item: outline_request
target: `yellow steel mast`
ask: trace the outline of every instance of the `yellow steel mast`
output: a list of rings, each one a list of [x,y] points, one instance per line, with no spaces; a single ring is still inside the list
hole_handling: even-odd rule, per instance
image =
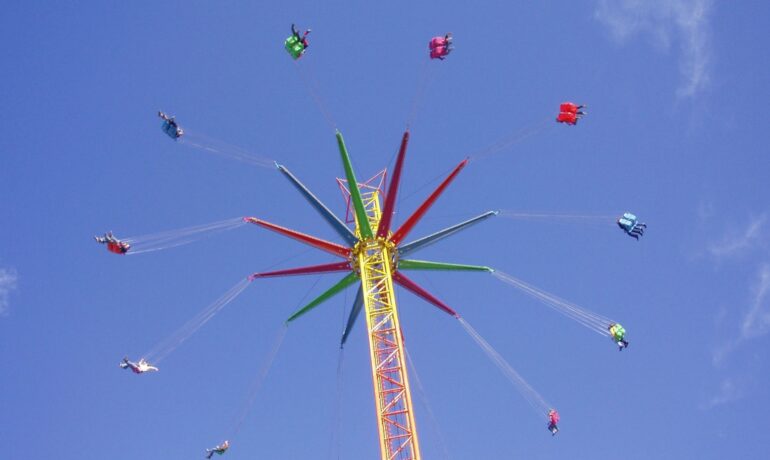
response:
[[[360,274],[369,342],[373,384],[382,460],[417,460],[421,458],[406,366],[406,360],[393,285],[391,266],[393,246],[387,239],[371,237],[362,241],[354,248],[354,256]],[[381,216],[379,197],[379,189],[361,194],[369,227],[377,229]],[[357,234],[361,237],[361,225],[357,221]]]

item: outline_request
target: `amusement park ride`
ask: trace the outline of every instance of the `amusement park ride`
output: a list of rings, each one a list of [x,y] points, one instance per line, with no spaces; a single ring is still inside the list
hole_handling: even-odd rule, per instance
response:
[[[140,238],[119,240],[111,232],[94,238],[111,252],[122,255],[133,254],[172,247],[192,240],[194,235],[233,228],[249,223],[262,227],[326,252],[342,260],[324,264],[253,273],[181,328],[179,332],[134,363],[125,358],[121,366],[139,373],[156,369],[149,361],[156,364],[241,292],[252,281],[265,278],[338,272],[346,274],[342,279],[286,319],[288,324],[352,285],[360,283],[340,341],[344,345],[358,317],[363,312],[366,322],[381,460],[421,460],[421,455],[407,369],[407,359],[394,289],[396,284],[413,293],[458,320],[535,409],[548,416],[550,433],[556,434],[559,415],[513,368],[450,307],[410,279],[403,272],[411,270],[442,270],[486,272],[534,297],[593,331],[611,338],[621,350],[628,347],[624,328],[616,322],[566,301],[489,267],[412,259],[407,256],[495,215],[498,211],[489,211],[424,237],[408,242],[406,238],[470,160],[464,158],[402,224],[395,229],[393,220],[410,134],[408,127],[403,135],[389,183],[384,189],[387,174],[384,170],[366,182],[358,182],[342,134],[336,130],[336,138],[346,178],[337,180],[348,205],[345,221],[339,218],[286,167],[276,163],[277,168],[335,231],[344,244],[328,241],[253,217],[239,218]],[[616,222],[625,233],[637,240],[647,227],[632,214],[626,213]],[[583,106],[568,102],[561,105],[558,122],[573,125],[584,115]],[[306,31],[302,37],[293,25],[293,34],[286,42],[286,49],[296,61],[307,49]],[[451,33],[431,40],[431,59],[443,59],[451,50]],[[181,136],[188,137],[173,117],[159,112],[165,133],[176,141],[186,142]],[[228,153],[190,142],[192,146],[270,168],[266,160],[248,156],[238,151]],[[229,449],[229,441],[207,451],[209,459],[213,453],[221,455]],[[355,222],[355,230],[347,225]]]
[[[288,318],[289,323],[349,286],[360,281],[360,286],[342,337],[344,343],[358,315],[364,311],[368,336],[381,456],[382,460],[421,458],[406,365],[406,359],[394,288],[394,282],[451,315],[458,317],[456,312],[403,274],[403,270],[449,270],[492,271],[489,267],[406,259],[402,257],[496,214],[492,211],[407,244],[402,244],[411,231],[468,162],[464,159],[402,225],[393,232],[391,227],[409,136],[408,130],[403,136],[390,183],[386,190],[382,190],[384,171],[365,183],[358,183],[341,133],[335,133],[347,179],[338,181],[347,196],[355,218],[354,233],[314,195],[283,165],[276,166],[280,170],[346,242],[349,246],[343,246],[251,217],[247,221],[313,246],[345,260],[341,262],[252,274],[250,279],[329,272],[349,272],[344,278]],[[372,185],[379,176],[379,184]],[[380,202],[384,194],[384,207]]]

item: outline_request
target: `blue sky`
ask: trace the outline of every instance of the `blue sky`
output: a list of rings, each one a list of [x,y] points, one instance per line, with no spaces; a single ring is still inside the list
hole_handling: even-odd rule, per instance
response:
[[[620,450],[624,459],[756,457],[769,448],[760,417],[770,406],[768,336],[770,332],[770,164],[763,108],[768,104],[768,4],[693,0],[510,3],[310,2],[262,6],[249,2],[137,2],[8,3],[1,18],[0,129],[0,442],[30,459],[200,458],[204,450],[229,436],[233,447],[224,458],[378,458],[365,330],[358,324],[345,351],[337,428],[338,340],[354,291],[344,293],[292,325],[239,433],[230,430],[285,318],[304,300],[336,281],[336,276],[259,280],[166,359],[157,374],[134,376],[116,367],[122,355],[138,356],[166,337],[250,272],[332,261],[330,257],[250,225],[187,246],[131,257],[115,257],[93,242],[92,235],[113,229],[118,235],[137,235],[250,215],[336,241],[336,236],[278,172],[203,153],[164,136],[155,113],[159,108],[175,115],[191,136],[210,136],[286,165],[339,215],[345,207],[334,179],[342,175],[332,127],[342,131],[360,178],[372,176],[390,162],[416,100],[397,222],[401,221],[461,159],[553,117],[560,101],[586,102],[589,113],[576,128],[551,124],[497,154],[471,162],[411,235],[421,236],[487,210],[605,215],[633,211],[650,225],[640,243],[626,237],[612,224],[597,226],[494,218],[421,253],[420,258],[489,265],[625,324],[631,346],[626,352],[492,277],[479,274],[415,274],[413,278],[457,310],[562,414],[562,431],[555,438],[455,321],[407,292],[397,291],[406,341],[424,389],[413,396],[424,458],[593,458]],[[281,48],[291,23],[313,28],[309,53],[295,65]],[[427,62],[427,40],[448,30],[454,34],[456,51],[444,62]],[[424,74],[430,83],[418,92]]]

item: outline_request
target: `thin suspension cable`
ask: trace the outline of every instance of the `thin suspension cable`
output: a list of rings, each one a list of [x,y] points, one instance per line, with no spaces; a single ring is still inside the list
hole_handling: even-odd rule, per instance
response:
[[[521,129],[489,147],[483,149],[473,154],[468,156],[469,160],[473,162],[484,159],[530,137],[543,131],[549,127],[550,118]],[[398,199],[398,204],[402,203],[427,186],[445,176],[447,172],[453,169],[451,166],[448,170],[427,181],[416,189]]]
[[[551,127],[552,119],[549,118],[542,121],[531,124],[516,131],[496,143],[477,152],[469,156],[472,162],[485,159],[510,147]]]
[[[333,131],[337,130],[335,121],[319,93],[317,88],[314,86],[318,86],[315,80],[311,81],[310,76],[305,74],[303,68],[305,65],[300,65],[296,59],[294,63],[300,78],[313,99],[328,125]],[[313,85],[314,81],[317,85]]]
[[[275,160],[259,155],[253,153],[245,149],[205,135],[194,132],[187,132],[184,137],[180,138],[178,142],[182,144],[187,145],[207,153],[216,155],[251,165],[268,169],[274,169]]]
[[[247,397],[235,422],[232,431],[233,437],[238,434],[248,414],[256,399],[257,395],[263,384],[283,343],[288,328],[284,324],[279,330],[267,357],[249,391]]]
[[[606,336],[610,336],[609,327],[614,321],[602,315],[595,313],[528,284],[510,275],[500,271],[496,271],[492,274],[505,283],[515,287],[534,298],[539,300],[546,305],[550,307],[600,335]]]
[[[584,309],[551,294],[536,288],[524,282],[504,273],[500,272],[495,274],[499,279],[520,289],[526,293],[542,301],[547,305],[580,322],[584,325],[599,332],[602,335],[609,335],[607,327],[613,322],[607,318]]]
[[[548,306],[601,335],[610,335],[607,328],[610,324],[609,320],[604,319],[570,303],[532,287],[512,277],[504,277],[505,273],[497,277],[520,289],[529,295],[541,301]]]
[[[433,79],[434,73],[431,68],[429,59],[424,59],[419,73],[419,77],[417,89],[413,97],[408,116],[406,126],[407,130],[410,128],[415,119],[420,108],[421,103],[424,96]]]
[[[421,399],[431,421],[443,452],[443,459],[448,460],[452,458],[445,439],[439,425],[438,420],[427,397],[427,394],[408,350],[405,345],[404,349],[408,363],[418,390],[418,394]]]
[[[260,272],[265,272],[273,268],[285,263],[309,252],[314,250],[314,248],[307,248],[305,249],[285,258],[282,259],[260,270]]]
[[[338,353],[336,381],[336,386],[333,423],[327,458],[333,459],[335,450],[336,450],[338,460],[341,454],[341,430],[342,418],[341,418],[343,390],[343,372],[344,348],[341,346]],[[348,290],[345,288],[344,299],[341,310],[341,323],[343,334],[346,326],[346,310],[348,299]]]
[[[125,255],[132,255],[156,251],[176,247],[196,241],[213,234],[231,230],[238,228],[246,224],[241,217],[237,217],[220,221],[156,233],[143,235],[121,239],[121,241],[131,244],[131,250]]]
[[[157,363],[166,357],[198,330],[229,303],[233,301],[240,293],[248,287],[250,280],[246,278],[234,286],[218,299],[210,304],[171,335],[157,344],[148,352],[143,355],[143,358],[152,363]],[[264,271],[286,262],[310,251],[310,249],[306,249],[295,254],[278,261],[270,266],[266,267]],[[303,301],[320,279],[320,275],[303,297]],[[300,300],[298,307],[302,302]]]
[[[284,323],[279,332],[267,360],[262,369],[249,394],[249,398],[234,426],[233,432],[237,434],[247,414],[249,409],[253,403],[260,388],[269,371],[288,330],[288,325]],[[297,304],[295,310],[303,303],[310,293],[320,280],[321,276],[318,276]],[[283,262],[277,262],[274,266]],[[285,260],[295,257],[293,256]]]
[[[155,365],[164,359],[204,325],[248,287],[250,280],[247,278],[240,281],[219,298],[210,304],[194,317],[187,322],[169,337],[159,343],[142,357]]]
[[[406,201],[430,185],[440,181],[442,178],[446,177],[448,173],[452,171],[457,166],[451,166],[434,177],[426,181],[410,192],[403,195],[400,194],[401,190],[399,188],[399,197],[397,201],[397,208],[400,207],[401,203]]]
[[[508,379],[525,399],[533,410],[539,416],[546,415],[552,406],[528,383],[524,379],[473,327],[460,317],[458,319],[463,327],[466,331],[485,353],[488,357]]]
[[[613,223],[617,217],[613,215],[569,214],[559,213],[543,213],[521,212],[510,210],[500,210],[500,216],[513,219],[526,220],[548,220],[563,221],[571,223],[586,223],[586,224],[598,222],[605,223]]]
[[[338,357],[336,379],[336,388],[332,435],[330,440],[328,454],[327,458],[333,459],[335,451],[337,460],[341,459],[341,447],[342,419],[341,415],[342,407],[342,400],[344,395],[344,391],[343,387],[344,383],[343,375],[344,353],[344,348],[341,347],[338,352]]]
[[[484,159],[530,137],[543,131],[549,127],[550,119],[528,126],[517,131],[512,135],[507,137],[493,145],[468,156],[469,160],[473,162]],[[407,200],[421,190],[445,176],[447,172],[451,171],[454,167],[450,167],[448,170],[427,181],[414,190],[403,196],[399,196],[398,205]]]

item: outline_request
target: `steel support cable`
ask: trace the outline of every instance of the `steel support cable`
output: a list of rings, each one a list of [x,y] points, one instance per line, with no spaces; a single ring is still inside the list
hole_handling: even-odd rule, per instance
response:
[[[589,223],[598,222],[607,223],[614,222],[617,216],[609,215],[593,215],[571,214],[556,214],[542,213],[520,212],[509,210],[501,210],[500,213],[501,217],[505,217],[513,219],[530,220],[552,220],[579,223]]]
[[[195,316],[185,323],[170,336],[162,340],[143,356],[148,362],[156,364],[166,357],[197,331],[249,286],[250,282],[250,277],[240,281],[219,298],[207,306]],[[269,269],[311,251],[307,249],[278,261],[265,269]],[[302,300],[304,300],[320,279],[320,275],[308,290]]]
[[[522,286],[529,294],[537,297],[551,305],[558,308],[562,308],[564,312],[596,329],[600,332],[605,332],[605,326],[609,325],[610,321],[597,316],[574,305],[552,296],[543,293],[530,287],[526,287]]]
[[[545,416],[552,406],[503,358],[474,328],[460,316],[459,322],[469,335],[485,353],[488,357],[514,386],[529,404],[532,409],[540,416]]]
[[[417,89],[412,99],[406,125],[407,130],[409,130],[417,115],[423,98],[429,87],[433,79],[434,73],[430,66],[430,59],[424,60],[419,73],[419,77]]]
[[[404,195],[400,195],[401,188],[399,188],[399,196],[397,201],[396,210],[400,207],[402,203],[406,201],[427,187],[439,181],[443,178],[447,176],[456,166],[450,166],[445,170],[440,173],[434,177],[424,182],[415,189]]]
[[[536,288],[512,276],[500,271],[496,271],[492,274],[502,281],[521,290],[527,294],[541,301],[550,307],[601,335],[609,336],[608,326],[615,321],[601,315],[589,311],[585,309],[551,294]]]
[[[546,295],[541,292],[524,285],[519,284],[512,280],[508,280],[510,284],[514,285],[529,295],[539,300],[558,311],[575,320],[587,327],[593,329],[602,330],[602,322],[598,321],[576,309],[572,308],[567,304],[554,299]]]
[[[437,418],[427,397],[427,395],[411,356],[406,347],[403,348],[406,355],[408,363],[418,390],[418,394],[421,399],[430,419],[438,439],[443,452],[443,459],[449,460],[451,457],[448,447],[442,432]]]
[[[206,153],[215,155],[259,167],[269,169],[273,169],[275,160],[259,155],[253,153],[243,148],[228,143],[224,141],[201,134],[187,132],[184,137],[180,138],[177,142],[192,147]]]
[[[511,281],[511,284],[519,288],[529,295],[543,302],[548,306],[578,322],[582,325],[598,333],[603,334],[607,333],[605,325],[609,325],[609,323],[593,318],[582,311],[574,308],[567,304],[554,299],[538,291],[525,286],[519,285]]]
[[[238,418],[234,424],[233,433],[237,434],[241,427],[248,413],[256,398],[257,394],[269,372],[283,342],[289,326],[284,323],[276,336],[267,359],[263,365],[257,378],[252,386],[245,403]],[[297,307],[302,304],[321,278],[319,275],[315,281],[307,291],[300,301],[298,302]]]
[[[240,281],[219,298],[210,304],[194,317],[188,321],[180,328],[170,336],[158,344],[151,350],[143,356],[149,362],[155,364],[160,362],[182,344],[186,340],[196,332],[220,311],[237,297],[247,287],[251,281],[247,278]]]
[[[249,391],[247,397],[233,426],[232,432],[233,436],[237,435],[241,428],[248,414],[256,399],[257,395],[268,375],[284,340],[288,328],[284,324],[276,335],[269,353]]]
[[[334,412],[332,432],[330,439],[328,454],[327,458],[331,460],[335,457],[335,450],[337,459],[341,459],[341,442],[342,422],[341,411],[342,413],[342,401],[344,394],[343,363],[344,365],[344,348],[341,347],[338,352],[338,357],[336,379],[336,388]]]
[[[190,243],[211,235],[217,233],[235,229],[245,225],[242,217],[238,217],[220,221],[156,233],[143,235],[121,239],[121,241],[131,244],[131,249],[125,255],[131,255],[161,250],[175,247]]]
[[[469,162],[474,162],[478,160],[484,159],[500,151],[543,131],[548,128],[548,124],[543,121],[517,131],[512,135],[504,139],[493,145],[468,156]],[[437,181],[454,168],[449,167],[446,171],[427,181],[414,190],[398,198],[398,205],[407,200],[427,186]]]
[[[472,162],[485,159],[506,149],[526,139],[542,132],[551,127],[552,119],[550,118],[536,122],[515,131],[513,133],[490,146],[480,150],[469,156]]]
[[[301,65],[296,59],[294,63],[301,80],[310,94],[328,125],[333,131],[337,131],[336,123],[326,105],[313,84],[315,80],[311,81],[309,75],[306,75],[305,71],[301,68],[306,65]]]
[[[340,347],[338,354],[336,381],[336,388],[332,431],[330,439],[327,458],[331,460],[334,457],[335,449],[339,460],[341,453],[341,418],[343,391],[343,374],[344,348]],[[342,317],[341,317],[343,333],[344,334],[346,323],[346,308],[348,300],[348,290],[345,288],[344,300],[342,307]]]
[[[526,293],[541,300],[545,301],[558,308],[563,308],[572,314],[580,317],[595,324],[609,324],[610,320],[598,314],[590,312],[575,305],[546,292],[536,288],[503,272],[494,272],[495,276],[507,283],[516,287],[522,290]]]

